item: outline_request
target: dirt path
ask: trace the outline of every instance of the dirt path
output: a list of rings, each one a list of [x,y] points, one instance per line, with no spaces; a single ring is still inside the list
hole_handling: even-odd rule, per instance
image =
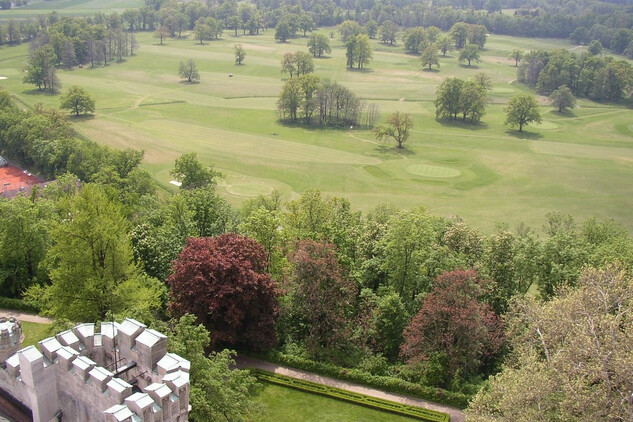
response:
[[[36,323],[47,324],[54,323],[52,319],[33,314],[12,310],[0,309],[0,317],[13,317],[21,321],[33,322]]]
[[[435,403],[428,401],[399,394],[386,392],[372,388],[303,371],[281,366],[268,362],[248,357],[238,356],[236,360],[238,368],[255,368],[260,369],[294,378],[305,380],[354,392],[395,402],[401,403],[450,414],[451,422],[464,422],[464,414],[460,409]]]

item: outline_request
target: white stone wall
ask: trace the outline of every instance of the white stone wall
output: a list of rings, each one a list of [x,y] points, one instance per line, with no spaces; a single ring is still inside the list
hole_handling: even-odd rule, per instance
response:
[[[0,386],[33,412],[34,422],[52,421],[61,412],[64,422],[105,421],[125,421],[134,419],[146,422],[187,422],[189,408],[189,362],[174,354],[167,354],[167,340],[165,336],[146,327],[136,321],[128,319],[120,324],[103,324],[102,333],[95,333],[93,324],[83,324],[39,343],[40,350],[33,347],[22,349],[7,360],[5,369],[0,369]],[[135,367],[114,377],[114,372],[133,365],[135,362]],[[132,384],[141,389],[141,393],[133,394]]]

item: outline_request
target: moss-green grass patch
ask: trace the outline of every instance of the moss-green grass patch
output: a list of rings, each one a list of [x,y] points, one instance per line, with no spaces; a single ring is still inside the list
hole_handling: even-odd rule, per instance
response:
[[[540,123],[538,123],[530,124],[530,127],[536,129],[543,129],[547,130],[556,129],[560,127],[560,125],[555,122],[547,120],[544,120]]]
[[[50,329],[53,324],[43,324],[25,321],[21,321],[22,331],[24,338],[22,345],[24,347],[35,345],[40,341],[46,338],[50,337]]]
[[[436,166],[429,165],[423,164],[414,164],[406,167],[406,171],[411,174],[419,176],[437,178],[449,178],[456,177],[461,175],[461,171],[452,168]]]

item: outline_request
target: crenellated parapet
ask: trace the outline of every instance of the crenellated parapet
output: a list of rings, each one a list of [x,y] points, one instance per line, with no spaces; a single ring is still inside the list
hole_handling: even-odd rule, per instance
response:
[[[15,353],[21,348],[22,336],[21,323],[13,317],[5,318],[7,317],[0,317],[0,362],[4,362],[9,357]]]
[[[54,420],[62,415],[64,421],[117,421],[180,422],[187,421],[189,410],[189,378],[190,362],[175,354],[167,353],[167,337],[132,319],[127,319],[120,323],[112,322],[102,323],[98,333],[94,324],[82,324],[39,342],[38,348],[31,346],[20,350],[6,359],[4,366],[0,371],[0,386],[31,410],[35,422]]]

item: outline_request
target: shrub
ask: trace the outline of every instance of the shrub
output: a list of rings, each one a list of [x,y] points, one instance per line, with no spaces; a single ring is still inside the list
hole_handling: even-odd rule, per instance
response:
[[[391,376],[383,376],[373,375],[362,370],[345,368],[328,363],[314,361],[306,358],[289,355],[274,351],[259,356],[269,361],[294,368],[316,373],[338,379],[354,382],[386,391],[407,395],[461,408],[466,408],[472,396],[463,393],[453,392],[438,388],[415,383]]]
[[[40,309],[36,306],[32,304],[28,303],[21,299],[12,298],[0,297],[0,308],[5,309],[15,310],[24,312],[39,313]]]

